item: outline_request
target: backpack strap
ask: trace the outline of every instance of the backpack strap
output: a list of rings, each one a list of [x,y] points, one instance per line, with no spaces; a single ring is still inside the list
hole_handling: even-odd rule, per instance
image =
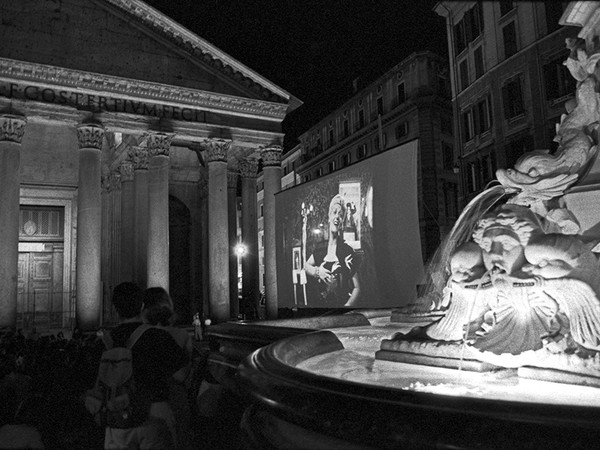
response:
[[[102,329],[98,331],[98,333],[104,345],[106,350],[109,350],[113,348],[113,340],[111,335],[109,331]]]
[[[155,328],[151,325],[147,324],[143,324],[139,326],[138,326],[130,336],[128,340],[126,345],[128,349],[131,349],[136,343],[139,339],[144,333],[146,331],[151,328]]]

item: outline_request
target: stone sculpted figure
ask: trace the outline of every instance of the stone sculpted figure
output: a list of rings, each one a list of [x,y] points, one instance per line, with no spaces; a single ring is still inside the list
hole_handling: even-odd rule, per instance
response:
[[[417,353],[426,350],[429,355],[457,358],[455,350],[460,347],[462,353],[467,346],[476,359],[493,364],[529,364],[531,355],[541,356],[542,367],[563,368],[556,365],[545,366],[546,351],[563,354],[557,359],[562,364],[572,356],[582,361],[594,355],[595,371],[600,359],[600,264],[594,247],[598,243],[589,227],[584,234],[577,218],[568,208],[563,194],[588,173],[597,158],[600,122],[600,70],[597,65],[600,53],[588,54],[584,40],[566,40],[571,53],[565,64],[577,81],[575,99],[566,103],[567,114],[562,116],[554,140],[559,144],[556,152],[534,150],[523,155],[512,168],[497,170],[496,175],[500,184],[480,193],[465,209],[450,234],[448,249],[438,265],[436,288],[429,296],[434,299],[430,324],[414,328],[407,334],[397,333],[393,339],[382,343],[382,351]],[[433,341],[426,346],[422,341]]]
[[[600,53],[596,53],[588,57],[584,41],[568,39],[566,44],[571,50],[571,54],[565,63],[578,82],[575,99],[566,103],[567,114],[563,114],[557,128],[557,133],[554,140],[560,145],[554,155],[548,150],[534,150],[523,155],[515,164],[514,168],[500,169],[496,172],[497,179],[506,188],[507,192],[516,194],[509,202],[528,206],[562,196],[564,192],[587,172],[597,155],[597,131],[600,120],[600,96],[596,90],[597,80],[595,74],[597,63],[600,59]]]

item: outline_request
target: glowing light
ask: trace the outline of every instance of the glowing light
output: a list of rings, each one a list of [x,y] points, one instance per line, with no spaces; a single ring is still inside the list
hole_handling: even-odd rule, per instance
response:
[[[247,251],[247,249],[245,245],[240,243],[235,246],[235,253],[239,256],[237,257],[241,257],[245,255]]]

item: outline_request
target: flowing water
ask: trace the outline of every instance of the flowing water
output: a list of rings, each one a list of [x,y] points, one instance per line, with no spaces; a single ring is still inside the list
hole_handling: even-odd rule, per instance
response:
[[[427,266],[424,283],[424,288],[420,293],[422,298],[428,298],[432,296],[439,298],[443,289],[447,282],[449,274],[449,268],[448,266],[450,257],[456,248],[470,239],[478,220],[500,202],[506,195],[505,189],[501,184],[487,188],[470,202],[464,209],[450,232],[442,242],[429,262]]]
[[[462,370],[464,359],[464,354],[467,343],[469,332],[469,328],[472,318],[473,311],[477,302],[477,298],[480,292],[483,281],[492,273],[490,268],[479,280],[476,290],[475,295],[469,309],[461,346],[461,350],[458,368],[458,382],[460,385],[461,379]]]

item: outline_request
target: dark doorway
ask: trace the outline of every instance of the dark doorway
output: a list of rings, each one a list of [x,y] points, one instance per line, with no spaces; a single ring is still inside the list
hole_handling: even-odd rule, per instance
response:
[[[185,204],[173,196],[169,196],[169,292],[173,301],[176,315],[176,323],[182,325],[191,325],[193,316],[192,309],[193,298],[192,294],[191,281],[190,255],[191,219],[190,211]]]

